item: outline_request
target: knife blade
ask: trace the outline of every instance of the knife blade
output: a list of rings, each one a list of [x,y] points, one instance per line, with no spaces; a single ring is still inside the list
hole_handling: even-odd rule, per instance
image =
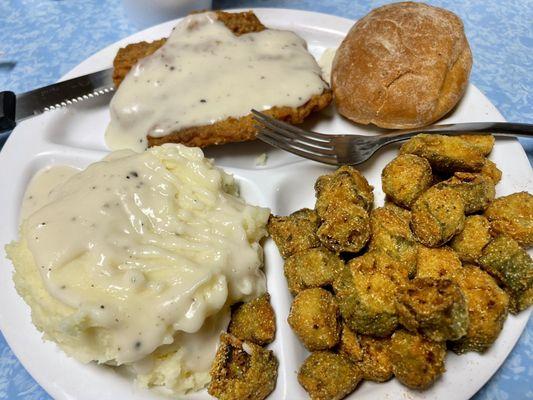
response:
[[[8,91],[0,92],[0,132],[11,130],[15,127],[17,123],[25,119],[45,112],[63,107],[80,102],[84,100],[109,93],[115,90],[112,78],[113,69],[111,68],[75,78],[67,80],[19,94]]]

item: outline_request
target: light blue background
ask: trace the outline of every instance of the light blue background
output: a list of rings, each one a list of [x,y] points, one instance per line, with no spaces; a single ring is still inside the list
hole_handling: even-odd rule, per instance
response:
[[[0,0],[0,89],[21,92],[52,83],[77,64],[103,47],[137,31],[139,27],[129,20],[120,0]],[[533,88],[533,0],[480,0],[466,1],[436,0],[429,3],[451,9],[463,19],[467,35],[474,54],[474,64],[471,81],[487,95],[507,120],[533,123],[533,100],[531,92]],[[506,400],[533,399],[532,379],[533,375],[532,341],[533,323],[531,319],[517,346],[497,373],[474,398],[478,400]],[[282,7],[318,11],[354,19],[360,18],[372,9],[388,2],[363,0],[356,1],[340,0],[214,0],[214,8],[249,7]],[[51,398],[28,374],[18,361],[0,334],[0,399],[46,399]],[[531,158],[533,152],[533,141],[523,142]]]

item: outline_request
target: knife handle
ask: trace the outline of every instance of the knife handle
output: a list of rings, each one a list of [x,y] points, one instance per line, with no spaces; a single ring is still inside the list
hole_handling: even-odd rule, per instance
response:
[[[12,130],[16,125],[15,119],[16,101],[16,96],[14,92],[8,91],[2,91],[0,94],[0,133],[3,132]]]

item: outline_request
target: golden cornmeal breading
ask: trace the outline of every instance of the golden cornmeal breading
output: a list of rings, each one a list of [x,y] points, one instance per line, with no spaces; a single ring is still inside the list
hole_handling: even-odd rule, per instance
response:
[[[342,328],[340,341],[338,347],[338,352],[349,358],[353,362],[357,362],[362,360],[363,354],[362,350],[357,334],[350,329],[347,325],[343,323]]]
[[[445,372],[444,361],[446,354],[446,346],[444,342],[433,342],[418,334],[412,333],[403,330],[399,330],[392,334],[390,351],[394,374],[399,381],[404,385],[411,388],[419,390],[423,390],[428,388]]]
[[[466,217],[465,222],[464,229],[451,240],[450,246],[456,253],[462,262],[477,263],[484,247],[489,243],[492,238],[490,232],[490,225],[488,220],[484,216],[478,215],[473,215]]]
[[[340,336],[340,330],[339,311],[335,299],[331,293],[321,288],[312,288],[301,291],[294,299],[288,318],[289,325],[307,349],[311,351],[329,349],[333,347],[338,343]]]
[[[356,333],[381,337],[389,336],[397,328],[398,321],[394,298],[398,285],[406,279],[398,267],[398,263],[378,252],[373,251],[353,259],[345,266],[335,281],[333,285],[340,311],[346,325]]]
[[[289,257],[285,262],[284,267],[284,271],[291,294],[296,295],[301,291],[308,288],[330,286],[333,282],[335,278],[343,267],[343,261],[335,254],[323,247],[319,247],[298,252]]]
[[[384,382],[392,378],[393,374],[392,365],[390,357],[390,348],[391,342],[390,337],[382,338],[377,338],[370,336],[362,335],[359,337],[359,341],[362,351],[362,359],[355,363],[361,371],[363,379],[376,382]]]
[[[210,125],[186,128],[169,134],[163,137],[153,137],[148,135],[148,146],[155,146],[167,143],[181,143],[189,146],[198,147],[250,140],[255,139],[257,133],[251,114],[237,118],[228,118]],[[113,62],[114,69],[113,78],[116,87],[118,87],[129,71],[140,59],[152,54],[164,44],[167,39],[161,39],[150,43],[144,42],[131,44],[119,50]],[[277,119],[294,124],[302,123],[307,116],[313,112],[318,111],[326,107],[332,100],[331,90],[327,89],[321,94],[312,96],[305,104],[296,108],[288,107],[274,107],[262,112]],[[266,29],[253,12],[228,13],[216,10],[217,18],[223,23],[236,35],[240,35],[255,32],[259,32]]]
[[[396,206],[387,205],[373,210],[370,215],[371,231],[371,239],[369,245],[369,250],[378,250],[386,254],[398,262],[408,278],[412,278],[416,273],[417,249],[418,245],[410,228],[410,222],[411,216],[409,211]]]
[[[450,188],[456,191],[462,198],[465,208],[465,214],[470,214],[482,211],[495,199],[495,184],[491,178],[482,174],[474,173],[456,172],[453,177],[445,181],[439,183],[434,187],[443,188]]]
[[[500,288],[491,276],[475,265],[465,265],[460,272],[457,282],[463,292],[467,302],[470,323],[466,335],[457,341],[447,343],[455,353],[461,354],[470,351],[483,352],[489,348],[499,336],[508,313],[509,298],[505,291]]]
[[[498,169],[495,163],[488,159],[485,159],[482,169],[480,171],[481,174],[488,177],[492,180],[495,185],[500,181],[502,176],[502,172]]]
[[[461,231],[464,226],[464,203],[460,194],[455,190],[447,187],[443,188],[433,186],[418,198],[412,207],[411,222],[411,228],[418,239],[423,244],[430,247],[436,247],[441,246],[450,240],[453,236]]]
[[[358,368],[345,356],[327,351],[312,352],[301,366],[298,375],[298,380],[301,385],[308,393],[312,400],[338,400],[342,399],[353,391],[361,380],[361,374]]]
[[[383,191],[392,201],[398,205],[406,208],[410,208],[416,199],[432,185],[433,178],[430,164],[426,159],[412,154],[404,154],[397,157],[386,165],[381,174]]]
[[[317,231],[317,235],[322,244],[329,249],[336,253],[346,252],[357,253],[366,245],[370,237],[370,220],[368,212],[361,205],[345,201],[344,203],[338,202],[335,207],[328,207],[321,217],[322,221]]]
[[[230,323],[228,328],[228,332],[241,340],[252,342],[262,346],[272,342],[274,340],[276,329],[275,314],[270,302],[270,294],[265,294],[246,303],[242,303],[233,309]]]
[[[462,269],[462,264],[457,254],[450,247],[430,248],[423,246],[419,246],[417,260],[417,277],[422,278],[449,279],[455,282],[456,274]]]
[[[374,201],[373,188],[362,174],[355,168],[351,166],[342,166],[333,172],[319,177],[315,183],[316,203],[315,209],[320,217],[331,207],[338,208],[339,204],[352,203],[360,205],[367,211],[371,209]]]
[[[482,268],[497,280],[510,297],[510,309],[511,313],[515,314],[527,308],[533,304],[533,260],[529,255],[515,240],[508,236],[500,235],[492,240],[483,250],[479,262]]]
[[[268,222],[267,227],[269,233],[275,242],[283,258],[287,258],[296,253],[302,251],[320,246],[320,242],[316,234],[319,224],[319,220],[315,210],[306,209],[302,209],[292,213],[288,216],[277,216],[271,215]]]
[[[224,332],[220,339],[220,343],[210,371],[211,381],[207,392],[220,400],[263,400],[274,390],[277,378],[278,362],[273,352],[255,344],[242,341]]]
[[[399,288],[396,297],[396,307],[398,312],[400,324],[410,331],[419,333],[431,340],[437,341],[458,340],[466,334],[469,324],[467,306],[464,296],[457,284],[447,279],[421,278],[415,278]]]
[[[527,192],[520,192],[505,196],[495,199],[486,210],[485,215],[490,222],[492,234],[505,234],[511,237],[523,246],[528,247],[533,245],[533,195]]]
[[[458,171],[472,172],[476,172],[481,170],[484,164],[485,157],[476,147],[457,137],[434,134],[421,134],[412,138],[402,145],[400,150],[400,154],[414,154],[427,159],[434,171],[451,174]]]
[[[483,156],[488,156],[491,152],[494,146],[495,140],[494,136],[490,134],[486,135],[471,135],[468,134],[464,135],[458,135],[457,137],[461,139],[477,149]]]

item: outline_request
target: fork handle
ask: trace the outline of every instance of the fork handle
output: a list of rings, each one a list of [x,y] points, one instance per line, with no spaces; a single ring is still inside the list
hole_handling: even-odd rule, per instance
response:
[[[493,134],[494,136],[509,137],[533,137],[533,124],[498,122],[474,122],[472,123],[463,123],[436,125],[431,125],[426,127],[415,129],[397,130],[390,134],[386,134],[382,136],[387,143],[391,143],[408,139],[422,133],[440,133],[450,135],[475,134]]]

